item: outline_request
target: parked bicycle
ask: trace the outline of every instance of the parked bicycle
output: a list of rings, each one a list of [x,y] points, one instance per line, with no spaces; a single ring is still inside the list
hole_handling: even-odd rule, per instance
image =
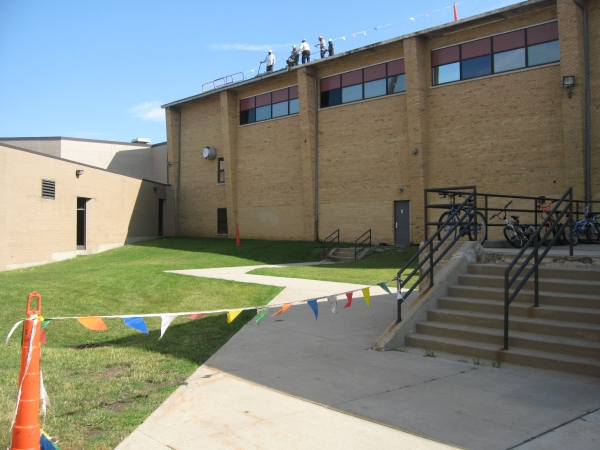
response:
[[[475,230],[477,230],[477,236],[479,243],[483,244],[487,237],[487,225],[483,214],[477,211],[477,220],[475,221],[474,213],[467,208],[462,208],[455,204],[456,197],[462,197],[462,195],[450,192],[444,192],[439,194],[441,198],[449,198],[450,205],[450,210],[441,214],[438,220],[438,229],[443,227],[445,232],[454,231],[451,237],[453,241],[462,236],[467,235],[470,241],[475,240]],[[467,216],[462,223],[458,225],[460,211],[467,212]],[[451,217],[449,223],[444,227],[445,222]],[[440,240],[442,233],[439,234],[437,239]],[[476,223],[476,228],[473,224]]]
[[[520,224],[519,220],[519,216],[511,216],[512,220],[507,219],[507,208],[513,202],[512,200],[504,206],[502,210],[490,217],[491,220],[497,217],[508,225],[503,230],[503,234],[510,245],[517,248],[522,248],[529,240],[535,231],[534,226],[528,225]]]
[[[564,225],[561,223],[556,224],[555,217],[548,216],[552,209],[552,205],[556,202],[551,201],[546,205],[538,205],[538,215],[542,220],[546,220],[545,224],[546,228],[546,233],[550,228],[552,235],[552,239],[559,233],[561,228]],[[556,244],[560,245],[564,245],[568,243],[568,242],[564,234],[560,234],[558,240],[557,238]]]
[[[600,243],[600,233],[597,220],[589,210],[589,206],[586,206],[584,210],[584,219],[581,220],[574,223],[572,227],[572,233],[570,235],[568,227],[565,231],[565,237],[568,241],[572,238],[573,245],[577,245],[580,241],[583,243],[592,243],[596,244]]]

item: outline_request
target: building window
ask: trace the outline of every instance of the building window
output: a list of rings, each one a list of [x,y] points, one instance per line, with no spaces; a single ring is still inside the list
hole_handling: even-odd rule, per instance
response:
[[[436,85],[469,79],[556,62],[560,61],[560,54],[558,36],[558,25],[555,21],[548,23],[485,38],[436,50],[431,51],[432,73],[432,84]]]
[[[270,119],[299,113],[298,94],[298,85],[244,99],[240,100],[240,125],[245,125]]]
[[[224,158],[218,158],[218,183],[225,183],[225,179],[224,172],[225,174],[224,162]]]
[[[42,180],[42,198],[51,199],[55,199],[55,181],[47,180]]]
[[[227,209],[225,208],[220,208],[217,210],[218,214],[218,222],[217,233],[220,234],[228,234],[227,213]]]
[[[321,108],[373,98],[407,91],[406,90],[404,59],[400,59],[321,79]]]

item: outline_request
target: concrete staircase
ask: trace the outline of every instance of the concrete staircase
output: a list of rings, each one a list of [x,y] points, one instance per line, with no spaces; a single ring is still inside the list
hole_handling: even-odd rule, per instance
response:
[[[458,285],[448,287],[448,295],[439,299],[438,308],[428,311],[428,321],[417,323],[416,332],[406,336],[406,345],[457,354],[469,357],[583,374],[600,376],[600,270],[580,268],[540,268],[540,280],[539,307],[534,308],[533,278],[526,284],[509,308],[509,350],[503,350],[504,296],[504,271],[506,266],[495,264],[469,264],[467,273],[458,277]]]
[[[350,247],[348,248],[335,248],[328,254],[328,259],[338,262],[348,262],[355,261],[355,247]],[[371,253],[373,249],[367,248],[361,248],[356,256],[357,260],[361,259]]]

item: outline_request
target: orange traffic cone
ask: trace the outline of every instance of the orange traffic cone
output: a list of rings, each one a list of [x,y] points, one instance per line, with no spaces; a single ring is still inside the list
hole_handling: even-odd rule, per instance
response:
[[[24,321],[22,347],[21,368],[19,376],[19,394],[15,424],[12,431],[12,441],[11,450],[40,450],[40,433],[41,429],[39,421],[40,387],[40,339],[41,321],[38,317],[41,312],[42,299],[40,293],[34,292],[28,296],[26,314],[30,317]],[[31,310],[31,300],[34,296],[38,301],[37,310]]]
[[[239,231],[239,228],[237,224],[236,225],[236,246],[239,247],[241,246]]]

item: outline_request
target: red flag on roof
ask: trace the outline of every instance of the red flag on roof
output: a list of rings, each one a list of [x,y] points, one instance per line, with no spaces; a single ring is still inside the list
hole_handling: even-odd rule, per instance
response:
[[[454,7],[453,5],[454,13],[454,21],[458,21],[459,19],[457,9],[456,2],[454,2]]]

